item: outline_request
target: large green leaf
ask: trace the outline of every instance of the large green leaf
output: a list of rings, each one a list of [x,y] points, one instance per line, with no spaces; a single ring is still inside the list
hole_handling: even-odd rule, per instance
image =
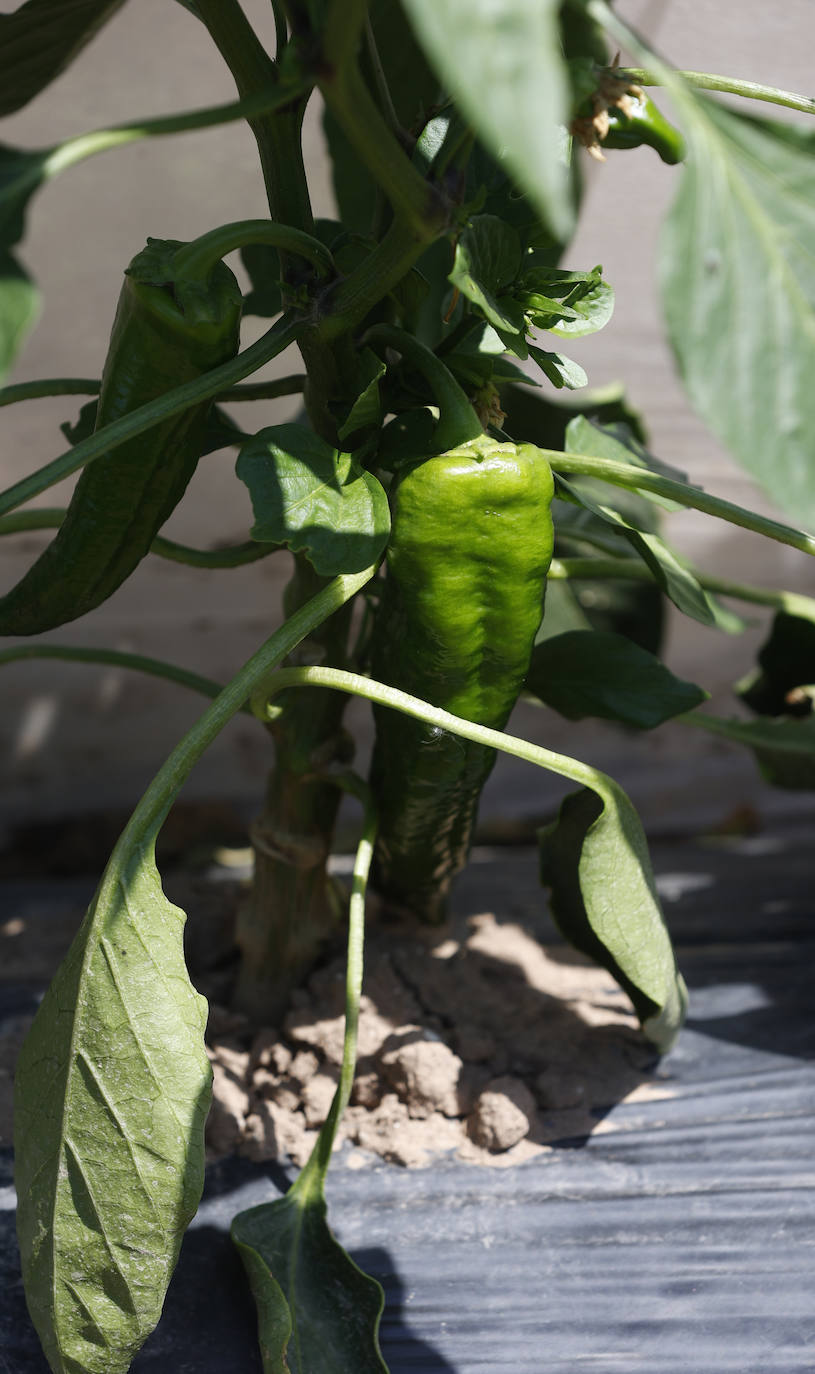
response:
[[[189,983],[183,956],[184,913],[169,903],[162,892],[150,842],[144,850],[131,850],[122,864],[111,863],[67,957],[42,1002],[22,1052],[16,1079],[15,1130],[18,1229],[26,1294],[31,1315],[55,1374],[125,1374],[136,1351],[157,1322],[184,1231],[197,1207],[203,1183],[204,1153],[203,1130],[209,1102],[211,1073],[204,1046],[206,1004]]]
[[[709,695],[696,685],[678,678],[654,656],[621,635],[607,632],[573,630],[548,639],[534,648],[524,687],[569,720],[597,717],[612,720],[637,729],[650,729],[677,715],[693,709]]]
[[[663,1053],[672,1045],[683,1022],[687,1000],[656,891],[647,845],[637,813],[625,793],[608,779],[601,794],[587,788],[566,797],[555,822],[540,832],[541,880],[551,891],[550,903],[553,916],[568,941],[611,972],[630,997],[646,1034]]]
[[[493,155],[505,162],[519,184],[533,199],[543,220],[556,235],[568,236],[573,222],[573,204],[565,146],[565,126],[568,118],[569,90],[558,25],[559,0],[475,0],[404,0],[404,7],[423,46],[442,81]]]
[[[302,606],[257,650],[178,744],[148,788],[119,839],[89,911],[41,1005],[22,1050],[16,1082],[15,1133],[18,1228],[26,1298],[54,1374],[125,1374],[136,1350],[157,1321],[184,1230],[196,1207],[203,1181],[203,1127],[209,1100],[211,1075],[204,1044],[205,1002],[190,985],[183,958],[183,913],[165,899],[155,865],[155,839],[175,796],[206,748],[289,652],[362,588],[376,570],[372,566],[356,576],[335,578]]]
[[[357,572],[377,561],[385,547],[391,525],[386,493],[376,478],[358,464],[352,455],[334,449],[306,427],[292,423],[261,430],[243,447],[237,461],[236,473],[249,489],[256,522],[250,534],[254,540],[287,546],[293,551],[304,551],[317,572],[324,576]]]
[[[812,360],[815,353],[815,138],[813,130],[738,114],[683,88],[674,92],[689,150],[676,201],[664,227],[661,251],[661,282],[668,329],[692,403],[745,468],[782,509],[804,525],[815,525],[815,469],[811,441],[815,428],[815,389],[812,384]]]
[[[0,15],[0,116],[8,115],[24,106],[66,68],[93,36],[122,5],[123,0],[27,0],[12,13]]]
[[[334,1238],[327,1224],[325,1200],[319,1187],[300,1191],[296,1187],[279,1200],[247,1210],[236,1217],[230,1231],[245,1266],[258,1310],[258,1326],[264,1374],[367,1374],[388,1374],[378,1343],[378,1329],[385,1298],[380,1284],[362,1272]]]

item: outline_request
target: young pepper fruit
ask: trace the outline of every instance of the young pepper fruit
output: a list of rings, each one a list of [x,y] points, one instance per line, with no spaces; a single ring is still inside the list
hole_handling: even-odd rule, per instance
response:
[[[467,719],[498,729],[505,725],[523,683],[542,613],[546,577],[552,555],[552,474],[545,456],[531,444],[499,443],[484,435],[404,470],[392,494],[392,531],[387,556],[387,578],[378,614],[372,675]],[[494,762],[495,752],[378,706],[371,782],[379,808],[379,829],[372,879],[384,899],[433,923],[443,919],[449,885],[466,861],[480,793]]]
[[[183,495],[199,461],[211,399],[160,423],[91,463],[80,475],[64,520],[53,540],[15,587],[0,599],[0,635],[33,635],[78,618],[108,599],[134,570]],[[205,281],[176,269],[175,257],[182,244],[149,238],[146,248],[136,256],[126,270],[103,373],[96,429],[234,357],[238,350],[242,296],[233,272],[217,261]]]
[[[664,116],[647,94],[643,92],[635,96],[629,95],[624,105],[611,106],[608,111],[608,129],[601,141],[601,147],[616,149],[634,148],[645,145],[652,147],[666,164],[675,165],[683,161],[685,154],[685,145],[681,134]]]

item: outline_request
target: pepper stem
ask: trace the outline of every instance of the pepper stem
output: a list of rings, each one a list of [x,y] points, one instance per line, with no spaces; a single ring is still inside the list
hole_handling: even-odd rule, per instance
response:
[[[275,720],[281,711],[272,701],[280,692],[295,687],[327,687],[364,698],[376,704],[388,707],[487,748],[496,749],[546,769],[594,791],[607,802],[619,789],[613,779],[590,765],[498,730],[464,719],[394,687],[349,671],[329,667],[314,666],[281,668],[263,680],[250,697],[251,710],[256,717],[266,723]]]
[[[264,244],[304,258],[311,262],[321,277],[331,276],[335,269],[333,258],[328,248],[304,231],[265,219],[251,219],[228,223],[208,232],[177,250],[174,256],[174,265],[178,273],[188,279],[207,280],[217,262],[230,253],[249,244]]]
[[[408,333],[394,326],[378,323],[368,330],[362,341],[367,344],[388,346],[396,350],[425,376],[439,404],[440,417],[434,436],[440,453],[482,436],[483,428],[468,398],[445,365],[432,351]]]

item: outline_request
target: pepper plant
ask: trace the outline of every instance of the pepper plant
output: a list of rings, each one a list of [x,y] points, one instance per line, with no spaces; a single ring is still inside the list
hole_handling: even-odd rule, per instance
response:
[[[571,262],[568,247],[580,205],[581,146],[594,156],[645,144],[678,170],[661,262],[666,320],[691,400],[784,509],[815,524],[815,482],[807,446],[815,394],[809,381],[814,297],[809,206],[815,134],[711,99],[705,88],[814,113],[815,101],[735,79],[670,69],[599,0],[272,0],[277,50],[267,52],[236,0],[182,0],[192,23],[203,24],[236,80],[235,104],[97,130],[43,150],[0,149],[0,363],[8,368],[33,316],[33,285],[16,252],[29,202],[43,182],[85,157],[132,141],[243,118],[255,136],[270,218],[210,225],[203,183],[201,235],[188,244],[158,237],[132,247],[101,379],[31,380],[0,390],[0,405],[60,394],[88,394],[65,452],[0,495],[0,533],[54,528],[53,539],[0,604],[3,662],[35,656],[110,662],[173,679],[214,699],[156,775],[116,844],[84,922],[41,1005],[21,1055],[16,1096],[18,1226],[28,1306],[53,1371],[123,1372],[157,1321],[185,1229],[201,1195],[210,1074],[204,1040],[206,1008],[185,971],[182,913],[165,899],[155,861],[155,839],[177,792],[201,755],[236,711],[250,711],[275,740],[275,762],[255,836],[255,887],[239,922],[234,1006],[256,1023],[275,1018],[340,922],[348,920],[347,1024],[342,1079],[311,1159],[285,1196],[234,1218],[233,1234],[256,1299],[264,1370],[379,1371],[381,1291],[345,1254],[327,1229],[324,1178],[353,1077],[368,873],[391,912],[442,922],[450,883],[466,862],[481,789],[500,750],[576,783],[540,840],[541,876],[562,934],[616,976],[655,1047],[667,1050],[682,1025],[686,996],[657,898],[641,823],[623,790],[595,768],[503,732],[522,691],[570,719],[598,715],[643,730],[671,718],[745,742],[779,783],[811,783],[815,601],[707,576],[668,546],[659,531],[659,507],[691,507],[813,555],[813,536],[707,493],[651,456],[639,419],[623,401],[580,396],[587,376],[561,349],[608,323],[614,295],[599,266]],[[284,621],[224,688],[177,665],[117,652],[55,646],[33,637],[82,616],[112,595],[147,554],[224,568],[273,555],[291,560]],[[705,625],[739,628],[719,597],[774,607],[778,616],[743,698],[761,720],[728,721],[699,710],[705,690],[677,679],[655,656],[662,600]],[[9,115],[30,101],[117,12],[122,0],[30,0],[0,19],[0,110]],[[160,533],[205,452],[234,448],[256,519],[246,543],[212,552],[178,545]],[[339,217],[314,221],[299,134],[313,93],[322,95]],[[326,872],[338,806],[347,791],[362,800],[363,822],[349,905]],[[369,778],[357,776],[342,719],[349,693],[374,702],[375,746]],[[301,418],[256,432],[223,407],[302,390]],[[303,370],[272,384],[247,379],[287,349],[299,349]],[[26,504],[81,468],[67,512]],[[627,592],[599,619],[580,589],[601,584]],[[239,349],[240,308],[272,321],[257,342]],[[681,133],[646,95],[652,85],[669,91]],[[239,251],[251,286],[244,296],[224,258]],[[620,68],[618,46],[642,65]]]

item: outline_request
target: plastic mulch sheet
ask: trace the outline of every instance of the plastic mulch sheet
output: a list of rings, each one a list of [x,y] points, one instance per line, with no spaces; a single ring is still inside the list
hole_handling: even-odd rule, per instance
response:
[[[328,1180],[329,1215],[338,1236],[360,1265],[382,1281],[387,1296],[380,1343],[391,1373],[621,1374],[719,1374],[811,1374],[815,1369],[815,1026],[813,987],[815,935],[811,829],[798,820],[794,826],[719,848],[687,843],[654,846],[655,866],[691,996],[690,1021],[676,1049],[659,1064],[654,1093],[602,1110],[603,1130],[587,1139],[563,1140],[552,1151],[512,1170],[479,1169],[447,1159],[434,1168],[410,1172],[379,1163],[354,1171],[337,1163]],[[209,1170],[204,1202],[187,1236],[161,1324],[132,1367],[139,1374],[260,1374],[252,1311],[226,1231],[234,1212],[274,1195],[286,1185],[283,1170],[229,1160]],[[10,1155],[4,1153],[0,1193],[0,1374],[39,1374],[48,1370],[27,1320],[14,1243]],[[459,890],[458,902],[482,909],[510,892],[517,911],[534,898],[534,860],[524,856],[472,869]],[[34,989],[7,989],[6,1016],[29,1010]]]

